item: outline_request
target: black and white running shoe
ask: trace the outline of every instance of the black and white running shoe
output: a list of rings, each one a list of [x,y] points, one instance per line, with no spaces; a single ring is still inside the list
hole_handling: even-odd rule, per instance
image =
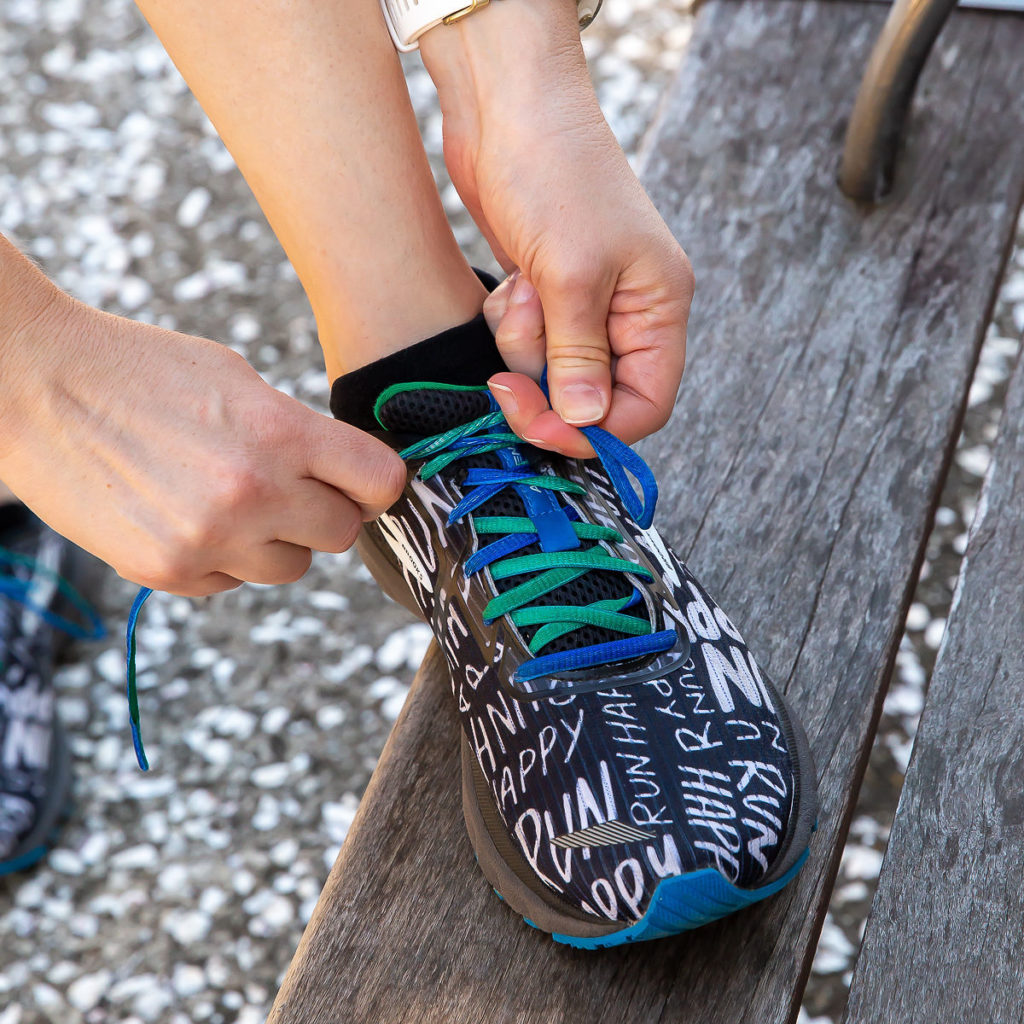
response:
[[[0,876],[22,870],[38,862],[53,845],[69,809],[71,770],[69,749],[56,714],[53,678],[54,662],[68,637],[98,639],[105,634],[99,618],[77,589],[84,581],[97,582],[99,563],[56,534],[21,504],[0,505]]]
[[[724,916],[775,893],[790,881],[805,861],[816,814],[815,772],[805,735],[777,689],[761,671],[738,631],[651,525],[657,491],[650,471],[636,454],[601,429],[585,428],[600,459],[584,462],[538,450],[512,433],[484,382],[505,367],[482,317],[336,380],[331,405],[335,416],[385,439],[408,461],[409,483],[400,501],[363,531],[360,553],[384,590],[430,624],[447,660],[462,725],[462,791],[466,822],[481,868],[496,892],[531,924],[576,947],[599,948],[674,934]]]

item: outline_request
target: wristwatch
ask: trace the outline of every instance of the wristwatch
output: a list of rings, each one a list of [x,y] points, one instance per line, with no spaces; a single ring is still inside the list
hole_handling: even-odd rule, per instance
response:
[[[395,46],[400,52],[409,52],[418,48],[418,38],[428,30],[440,24],[452,24],[488,4],[489,0],[471,0],[467,6],[463,0],[380,0],[386,24]],[[591,23],[601,7],[602,0],[577,0],[577,8],[581,30]]]

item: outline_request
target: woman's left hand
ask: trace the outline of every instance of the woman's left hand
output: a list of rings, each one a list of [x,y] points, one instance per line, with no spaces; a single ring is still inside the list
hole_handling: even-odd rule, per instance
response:
[[[689,261],[644,191],[602,115],[587,73],[572,0],[502,0],[454,24],[430,30],[420,41],[423,58],[438,87],[444,119],[445,157],[452,180],[504,268],[514,274],[490,296],[484,308],[510,372],[491,379],[492,390],[514,431],[532,442],[576,457],[593,454],[578,426],[598,423],[629,443],[661,428],[671,413],[684,364],[686,325],[694,283]],[[536,382],[547,364],[551,408]]]

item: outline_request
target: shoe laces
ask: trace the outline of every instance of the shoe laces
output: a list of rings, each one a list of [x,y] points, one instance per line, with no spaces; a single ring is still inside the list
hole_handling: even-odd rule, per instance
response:
[[[524,681],[671,651],[678,639],[675,630],[655,631],[649,620],[626,612],[644,600],[635,582],[628,596],[578,604],[541,604],[540,599],[590,572],[619,573],[646,583],[654,580],[649,570],[633,561],[610,554],[608,549],[624,543],[623,535],[611,527],[582,521],[576,509],[560,500],[559,495],[586,496],[586,488],[553,472],[538,472],[522,453],[539,451],[512,431],[490,393],[490,413],[412,444],[398,454],[406,461],[424,461],[417,474],[425,482],[462,459],[494,452],[499,467],[469,466],[461,483],[464,495],[448,515],[449,526],[469,516],[478,537],[497,537],[468,557],[463,570],[468,578],[488,568],[494,581],[517,580],[510,588],[492,597],[483,611],[486,624],[506,615],[516,627],[536,627],[528,646],[533,657],[519,664],[514,678]],[[583,429],[627,513],[643,530],[651,526],[657,500],[657,486],[652,472],[640,456],[609,432],[593,425]],[[543,649],[559,638],[587,625],[623,635],[622,639],[584,645],[546,654]],[[473,514],[508,487],[521,499],[527,516]],[[377,408],[400,391],[415,388],[449,390],[451,385],[403,384],[388,389],[378,398]],[[541,551],[520,556],[516,553],[537,544]],[[629,480],[631,475],[641,489],[639,496]]]
[[[11,617],[11,602],[29,610],[50,626],[63,632],[76,639],[96,640],[106,637],[106,631],[101,618],[92,606],[63,575],[31,556],[0,545],[0,626]],[[58,590],[81,616],[82,622],[77,622],[58,613],[38,601],[36,591],[40,579],[47,579],[53,582]],[[4,644],[0,650],[0,667],[3,667],[3,656],[19,657],[20,645]]]
[[[528,647],[534,656],[517,666],[516,679],[526,680],[664,653],[678,645],[676,630],[655,631],[650,621],[626,612],[643,600],[635,583],[629,596],[577,605],[536,604],[539,599],[591,571],[617,572],[648,583],[654,579],[650,571],[635,562],[607,554],[606,547],[624,544],[623,536],[612,528],[581,521],[578,511],[558,501],[557,494],[585,496],[585,488],[556,474],[536,471],[520,452],[524,449],[538,451],[513,432],[489,391],[490,413],[410,445],[398,454],[406,461],[424,461],[417,473],[424,482],[463,458],[494,452],[501,468],[469,467],[462,485],[468,491],[448,516],[449,526],[470,515],[478,536],[498,536],[468,559],[464,570],[469,577],[488,567],[493,580],[523,577],[519,583],[491,599],[483,611],[487,623],[507,615],[514,625],[537,627]],[[607,430],[592,425],[583,429],[625,510],[642,530],[652,525],[658,494],[654,475],[641,457]],[[133,746],[140,769],[148,771],[149,763],[143,747],[136,678],[137,626],[139,615],[153,589],[140,587],[126,623],[126,686]],[[587,624],[623,634],[623,638],[543,655],[543,648],[562,636]],[[506,488],[512,488],[523,501],[526,517],[473,515],[475,511]],[[486,388],[465,388],[433,383],[407,383],[390,386],[377,399],[376,410],[397,393],[413,389],[486,391]],[[539,543],[540,553],[517,556],[515,552]],[[630,481],[630,476],[640,485],[639,496]]]

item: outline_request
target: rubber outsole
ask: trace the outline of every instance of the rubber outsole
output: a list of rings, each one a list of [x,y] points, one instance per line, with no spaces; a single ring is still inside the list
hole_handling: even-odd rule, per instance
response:
[[[58,844],[65,823],[71,816],[71,809],[67,808],[61,820],[47,838],[47,841],[21,854],[0,863],[0,878],[30,869],[43,860]]]
[[[603,949],[677,935],[713,922],[770,897],[789,884],[802,868],[809,855],[809,842],[783,875],[757,888],[744,890],[732,884],[713,867],[663,879],[658,885],[643,917],[631,925],[595,918],[583,922],[558,905],[558,896],[553,891],[542,896],[525,885],[509,861],[499,854],[485,825],[472,782],[474,760],[464,736],[462,742],[463,774],[463,809],[468,832],[476,854],[478,865],[496,894],[531,927],[550,935],[555,942],[583,949]]]
[[[6,860],[0,862],[0,878],[30,869],[43,860],[58,844],[64,828],[72,816],[73,812],[73,805],[69,802],[62,811],[58,819],[54,824],[44,841]]]

